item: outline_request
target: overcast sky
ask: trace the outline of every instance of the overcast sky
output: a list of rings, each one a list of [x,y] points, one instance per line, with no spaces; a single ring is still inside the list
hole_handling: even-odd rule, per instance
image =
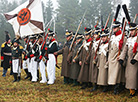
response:
[[[57,7],[58,3],[57,5],[57,0],[52,0],[54,7],[58,8]],[[127,4],[128,7],[130,0],[123,0],[123,4]],[[46,3],[46,2],[49,0],[41,0],[44,1],[45,5]],[[9,0],[11,2],[15,0]],[[21,0],[17,0],[19,1]]]

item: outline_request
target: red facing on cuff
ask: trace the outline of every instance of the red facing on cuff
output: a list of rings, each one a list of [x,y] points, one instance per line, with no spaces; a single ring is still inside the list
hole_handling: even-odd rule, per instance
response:
[[[8,62],[11,64],[12,62],[13,61]]]
[[[40,55],[39,59],[43,59],[41,58],[44,56]]]
[[[34,57],[34,54],[31,54],[30,56],[31,58]]]
[[[26,59],[29,57],[25,56],[25,60]]]
[[[47,50],[47,47],[45,47],[45,50]]]
[[[1,56],[1,60],[4,60],[4,56]]]

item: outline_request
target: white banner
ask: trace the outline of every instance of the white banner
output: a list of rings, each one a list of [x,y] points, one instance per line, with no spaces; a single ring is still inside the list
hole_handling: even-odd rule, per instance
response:
[[[28,1],[19,6],[15,9],[12,11],[8,13],[4,13],[5,17],[8,21],[13,27],[15,34],[16,35],[20,35],[21,37],[35,34],[43,33],[44,31],[44,21],[43,17],[42,4],[41,0],[28,0]]]

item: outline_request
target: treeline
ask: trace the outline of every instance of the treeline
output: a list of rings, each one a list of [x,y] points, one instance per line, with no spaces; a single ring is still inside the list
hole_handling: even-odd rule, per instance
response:
[[[83,23],[81,27],[79,32],[82,33],[83,33],[84,27],[94,28],[94,26],[99,16],[103,15],[103,20],[105,24],[107,18],[110,12],[111,13],[113,17],[113,13],[114,13],[116,7],[118,4],[122,4],[122,0],[57,0],[58,5],[59,6],[55,8],[53,5],[52,0],[47,0],[49,1],[44,0],[43,2],[43,6],[44,18],[45,24],[50,21],[53,16],[55,17],[55,28],[57,33],[58,41],[62,42],[65,40],[64,37],[65,30],[68,29],[74,32],[76,32],[76,30],[84,12],[87,10],[85,18]],[[5,40],[5,36],[4,31],[7,30],[9,31],[13,39],[14,36],[14,33],[12,27],[5,19],[1,14],[0,16],[0,44]],[[26,1],[27,0],[22,0],[19,2],[16,0],[13,2],[8,2],[8,0],[0,0],[0,13],[4,13],[8,12],[12,10],[22,3]],[[138,1],[136,0],[130,0],[130,3],[129,10],[132,20],[137,12],[138,13],[137,8],[138,10]],[[117,20],[121,21],[121,17],[122,15],[120,11],[120,16]],[[50,28],[53,30],[54,28],[53,24]],[[110,26],[111,22],[111,18],[109,24],[108,26]],[[99,25],[100,27],[100,23],[99,21]],[[138,22],[138,19],[137,20]]]

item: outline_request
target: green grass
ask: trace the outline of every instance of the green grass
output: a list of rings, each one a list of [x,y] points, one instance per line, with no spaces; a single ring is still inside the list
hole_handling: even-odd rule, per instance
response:
[[[63,77],[60,76],[62,70],[56,69],[56,80],[54,85],[50,85],[48,86],[45,84],[40,84],[39,82],[35,83],[31,83],[30,81],[24,79],[25,75],[24,71],[22,69],[22,80],[19,82],[13,83],[13,76],[10,76],[9,73],[11,71],[8,71],[7,75],[4,79],[1,75],[2,75],[2,67],[0,70],[0,83],[1,81],[0,88],[0,102],[64,102],[105,102],[138,102],[138,96],[132,98],[128,98],[129,92],[128,90],[125,90],[118,95],[114,95],[112,90],[106,93],[101,93],[102,89],[98,89],[98,90],[92,93],[91,93],[88,91],[92,88],[88,88],[84,90],[80,90],[80,86],[76,87],[72,87],[72,85],[67,85],[63,84]],[[61,67],[61,56],[59,56],[59,58],[58,62]]]

